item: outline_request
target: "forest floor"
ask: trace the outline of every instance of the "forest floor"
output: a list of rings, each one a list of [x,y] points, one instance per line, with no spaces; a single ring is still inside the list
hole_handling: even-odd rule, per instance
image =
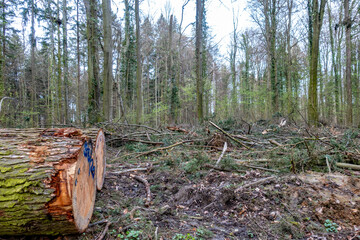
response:
[[[206,239],[360,239],[360,171],[339,168],[337,162],[360,164],[360,133],[354,130],[329,127],[310,129],[287,123],[281,119],[277,119],[272,122],[259,122],[252,124],[230,121],[218,123],[218,129],[211,124],[199,129],[194,129],[190,126],[173,126],[159,130],[144,126],[111,124],[102,125],[108,134],[107,163],[107,173],[104,187],[97,195],[93,219],[87,231],[75,239],[185,239],[189,240]]]

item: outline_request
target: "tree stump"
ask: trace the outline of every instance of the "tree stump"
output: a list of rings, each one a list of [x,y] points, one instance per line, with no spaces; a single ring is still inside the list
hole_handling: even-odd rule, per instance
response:
[[[92,143],[90,139],[84,135],[77,129],[60,129],[51,131],[42,129],[0,129],[0,235],[51,235],[81,233],[87,228],[92,215],[95,201],[97,176],[97,169]]]

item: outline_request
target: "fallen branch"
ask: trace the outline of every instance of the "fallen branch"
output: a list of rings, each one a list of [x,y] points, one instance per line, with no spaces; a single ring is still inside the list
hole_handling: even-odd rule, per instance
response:
[[[264,178],[254,182],[246,184],[242,186],[241,186],[234,191],[237,192],[249,187],[257,185],[263,183],[267,181],[272,180],[276,178],[276,176],[272,176],[270,177]]]
[[[105,228],[101,234],[97,239],[98,240],[102,240],[105,236],[108,230],[110,225],[111,225],[111,224],[110,220],[109,223],[108,221],[105,227]]]
[[[162,145],[165,143],[161,142],[156,142],[148,141],[137,139],[121,138],[117,138],[115,139],[111,139],[107,142],[109,143],[117,141],[132,142],[138,142],[146,144],[155,145]]]
[[[229,169],[225,169],[215,166],[208,164],[204,164],[203,167],[208,168],[209,168],[220,171],[229,172],[233,172],[246,173],[246,171],[245,170]]]
[[[251,150],[253,149],[249,147],[235,138],[233,136],[222,129],[214,123],[210,121],[209,122],[209,123],[224,134],[232,140],[244,147],[249,150]]]
[[[136,171],[146,171],[150,169],[146,168],[134,168],[132,169],[128,169],[121,171],[114,172],[110,172],[110,174],[120,174]]]
[[[140,182],[144,184],[146,189],[146,200],[144,205],[147,207],[149,207],[150,206],[151,198],[150,186],[149,182],[145,179],[139,176],[132,174],[130,174],[130,178],[131,177]]]
[[[177,146],[184,144],[185,143],[192,142],[195,140],[188,140],[186,141],[178,142],[169,146],[165,147],[163,147],[155,149],[145,152],[139,154],[135,157],[137,158],[141,156],[143,156],[151,154],[156,152],[159,151],[170,149]]]
[[[272,169],[265,168],[251,165],[244,165],[246,164],[240,166],[244,166],[248,168],[257,169],[266,171],[279,173],[280,171]]]
[[[275,140],[269,140],[270,143],[275,145],[279,147],[283,147],[283,145],[279,143]]]
[[[338,167],[351,169],[356,170],[360,170],[360,165],[351,164],[345,163],[338,163],[340,162],[336,163],[337,168]]]
[[[106,219],[102,219],[102,220],[89,224],[88,228],[89,226],[89,228],[99,224],[106,223],[109,221]]]
[[[130,124],[122,124],[118,123],[118,125],[121,125],[135,127],[140,127],[155,131],[155,132],[160,133],[162,132],[158,130],[148,126],[144,125]]]
[[[216,166],[218,166],[220,162],[223,157],[225,152],[226,152],[227,148],[227,142],[225,142],[224,145],[222,152],[215,165]]]

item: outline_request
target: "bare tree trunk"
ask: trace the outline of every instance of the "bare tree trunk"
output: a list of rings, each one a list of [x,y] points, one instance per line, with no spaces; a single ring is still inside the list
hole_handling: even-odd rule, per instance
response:
[[[339,123],[339,114],[340,110],[339,101],[339,78],[337,60],[335,48],[334,39],[334,35],[332,25],[332,19],[331,12],[329,4],[327,7],[329,24],[329,32],[331,49],[332,59],[332,66],[334,74],[334,85],[335,109],[335,122],[338,123]]]
[[[288,102],[287,104],[288,110],[287,112],[289,116],[294,112],[293,105],[293,100],[292,81],[291,77],[292,71],[292,65],[291,44],[291,30],[292,18],[293,0],[287,0],[288,20],[287,31],[286,29],[287,35],[287,69],[286,73],[287,89],[287,98]]]
[[[233,111],[232,112],[233,116],[235,116],[238,111],[238,104],[237,83],[236,78],[237,80],[236,67],[236,59],[238,47],[237,39],[237,35],[238,19],[235,20],[235,14],[233,11],[233,33],[232,46],[230,58],[231,72],[232,83],[231,102]]]
[[[310,47],[310,79],[308,95],[308,124],[314,126],[318,126],[318,98],[317,94],[318,72],[318,65],[319,49],[319,45],[320,35],[326,0],[322,0],[319,7],[319,0],[308,0],[309,8],[312,11],[309,11],[309,26],[311,26],[309,35]]]
[[[36,76],[35,55],[36,42],[35,35],[35,4],[34,0],[31,0],[31,86],[31,113],[31,124],[32,126],[36,126],[37,122],[37,114],[35,114],[36,108],[36,90],[37,92],[36,83]]]
[[[350,14],[349,4],[349,0],[344,0],[344,10],[345,14],[344,15],[345,17],[344,22],[346,29],[346,70],[345,74],[346,78],[345,84],[346,92],[346,123],[348,126],[352,126],[353,122],[352,101],[352,91],[351,70],[351,28],[352,22]]]
[[[202,68],[202,56],[203,52],[202,49],[202,45],[203,25],[202,27],[203,19],[203,10],[204,12],[203,0],[196,0],[196,40],[195,44],[196,68],[196,85],[197,107],[197,113],[198,121],[201,123],[203,120],[203,89]]]
[[[100,121],[100,99],[99,74],[97,55],[98,53],[97,43],[96,23],[97,15],[96,11],[97,3],[95,0],[84,0],[86,10],[87,20],[87,31],[88,53],[88,115],[90,123],[94,123]]]
[[[68,124],[69,120],[68,113],[68,83],[68,60],[67,41],[67,0],[63,0],[63,22],[62,20],[63,28],[63,75],[64,95],[64,118],[63,122],[64,124]]]
[[[139,8],[139,0],[135,0],[135,6],[136,36],[136,55],[137,59],[136,78],[136,91],[137,95],[136,97],[137,101],[136,110],[136,121],[138,124],[142,122],[142,73],[141,60],[140,49],[141,45],[140,40],[140,29]]]
[[[76,3],[76,39],[77,59],[77,94],[76,103],[77,101],[76,107],[77,105],[76,112],[77,110],[76,114],[77,118],[76,121],[78,125],[81,123],[81,102],[80,97],[81,99],[80,92],[80,29],[79,24],[80,26],[79,17],[79,0],[77,0]]]
[[[112,116],[111,111],[111,104],[112,82],[112,41],[111,18],[111,0],[102,0],[103,16],[104,43],[104,60],[103,83],[104,88],[103,99],[103,106],[104,116],[105,120],[110,120]]]
[[[61,22],[57,22],[58,26],[57,27],[57,38],[58,36],[57,42],[58,46],[57,59],[57,75],[58,73],[57,80],[57,100],[56,98],[57,104],[57,123],[61,123],[61,117],[63,116],[62,97],[62,76],[61,57],[61,46],[60,37],[61,35],[60,30],[60,26]],[[60,4],[59,0],[57,2],[57,19],[60,19]]]

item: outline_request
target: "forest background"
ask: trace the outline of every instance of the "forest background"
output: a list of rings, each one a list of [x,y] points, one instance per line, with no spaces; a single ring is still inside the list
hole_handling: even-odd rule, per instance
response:
[[[237,11],[233,10],[232,32],[229,36],[227,51],[218,51],[223,43],[215,40],[216,32],[207,24],[209,0],[183,1],[180,19],[174,17],[170,1],[157,19],[141,11],[143,2],[136,0],[125,0],[118,2],[91,0],[0,0],[0,127],[43,127],[59,125],[71,125],[83,126],[103,121],[117,121],[131,123],[144,123],[154,126],[183,123],[197,124],[209,119],[217,120],[234,119],[253,121],[281,116],[310,125],[329,124],[360,126],[360,75],[359,0],[336,1],[316,0],[247,0],[246,10],[253,24],[246,29]],[[190,25],[184,25],[184,13],[191,4],[196,4],[196,12]],[[239,1],[219,2],[235,9]],[[121,15],[111,7],[116,5],[124,8]]]

